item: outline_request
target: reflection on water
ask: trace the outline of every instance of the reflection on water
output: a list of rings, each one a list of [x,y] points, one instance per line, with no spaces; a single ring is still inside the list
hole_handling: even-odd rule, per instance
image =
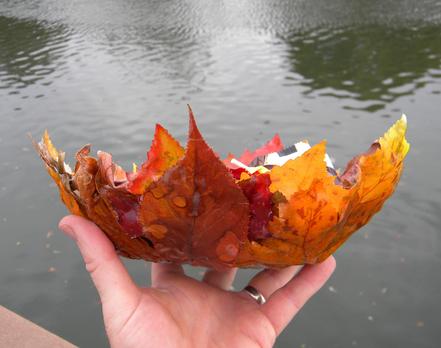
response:
[[[20,89],[44,79],[46,76],[56,72],[60,75],[62,68],[59,59],[63,56],[62,51],[67,38],[64,28],[60,25],[50,25],[34,20],[29,19],[23,20],[0,16],[0,88],[9,89]],[[50,84],[52,80],[47,80],[46,85]]]
[[[329,96],[371,103],[362,103],[361,108],[353,103],[347,108],[362,109],[368,111],[375,111],[383,108],[389,103],[402,96],[414,94],[416,89],[421,88],[440,76],[439,68],[441,64],[441,25],[427,25],[411,27],[376,25],[353,27],[328,30],[326,29],[316,30],[303,34],[296,33],[286,39],[289,49],[289,58],[292,65],[292,71],[302,76],[300,85],[307,87],[306,94]]]
[[[441,76],[441,2],[434,0],[318,0],[314,1],[292,0],[191,0],[187,1],[105,0],[4,0],[0,2],[0,276],[0,302],[81,346],[106,346],[97,297],[73,244],[56,231],[57,221],[66,212],[26,136],[27,131],[37,136],[47,127],[69,159],[80,146],[91,141],[96,149],[112,151],[116,160],[127,167],[143,160],[157,121],[161,123],[183,142],[187,134],[186,103],[191,102],[205,138],[221,155],[257,146],[278,131],[286,144],[307,138],[314,142],[327,137],[330,153],[338,158],[338,165],[366,148],[392,121],[405,111],[409,117],[409,140],[412,146],[398,191],[378,216],[345,244],[337,254],[337,271],[329,284],[306,308],[278,340],[279,347],[434,347],[439,341],[439,299],[441,259],[441,191],[439,155]],[[140,284],[146,283],[146,268],[141,262],[127,262],[129,269]],[[252,271],[242,271],[236,284],[238,289],[244,286]]]

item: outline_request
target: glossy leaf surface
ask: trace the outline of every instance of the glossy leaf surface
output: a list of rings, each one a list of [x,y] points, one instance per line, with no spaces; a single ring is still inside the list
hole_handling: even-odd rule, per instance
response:
[[[202,138],[190,110],[190,127],[188,144],[184,157],[173,167],[166,172],[159,180],[152,184],[142,198],[140,220],[148,237],[153,240],[155,246],[165,260],[180,262],[190,261],[195,264],[208,263],[225,263],[233,264],[239,251],[239,246],[246,238],[249,212],[248,201],[224,165],[217,157]],[[223,240],[232,240],[223,246]]]
[[[110,154],[99,151],[97,159],[90,156],[90,146],[83,147],[76,155],[76,164],[73,171],[64,163],[64,154],[55,148],[46,131],[41,142],[35,145],[51,176],[58,186],[62,200],[72,214],[84,216],[97,224],[107,235],[121,255],[159,262],[187,263],[222,269],[229,267],[246,267],[264,265],[274,267],[321,262],[331,254],[353,233],[367,223],[394,191],[403,169],[403,162],[409,148],[405,135],[407,125],[405,117],[395,123],[368,151],[349,162],[343,174],[330,173],[324,160],[326,152],[325,142],[319,143],[298,157],[278,166],[272,166],[264,173],[256,172],[250,173],[231,164],[232,155],[221,161],[201,136],[190,108],[189,135],[186,150],[162,127],[158,125],[145,163],[135,172],[127,173],[113,161]],[[258,157],[284,149],[278,135],[254,152],[246,151],[238,160],[247,165]]]

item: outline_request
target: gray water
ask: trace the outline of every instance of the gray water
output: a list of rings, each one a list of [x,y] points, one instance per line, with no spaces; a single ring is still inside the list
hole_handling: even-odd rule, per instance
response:
[[[0,0],[0,303],[82,347],[107,346],[98,298],[74,244],[57,230],[57,222],[66,212],[55,189],[26,136],[29,131],[37,137],[48,127],[55,143],[65,151],[72,162],[74,152],[86,142],[114,154],[115,159],[126,168],[144,159],[156,122],[164,124],[180,141],[185,142],[187,124],[186,103],[192,105],[205,138],[221,155],[260,145],[278,131],[286,144],[307,138],[314,143],[326,137],[329,151],[339,166],[366,148],[405,111],[409,120],[409,140],[412,146],[401,183],[382,211],[336,253],[337,270],[325,288],[309,303],[277,341],[277,347],[438,347],[441,339],[441,169],[439,152],[441,128],[441,2],[433,0],[376,0],[232,1],[50,0]],[[127,261],[127,267],[140,284],[148,284],[149,270],[142,261]],[[254,271],[241,271],[236,286],[240,289]],[[188,270],[197,277],[201,270]]]

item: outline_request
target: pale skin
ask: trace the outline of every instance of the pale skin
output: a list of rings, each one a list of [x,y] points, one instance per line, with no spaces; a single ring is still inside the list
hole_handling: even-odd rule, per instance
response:
[[[83,257],[86,266],[98,291],[101,300],[106,331],[112,347],[272,347],[277,337],[305,304],[324,284],[335,269],[335,260],[332,256],[320,264],[302,267],[294,266],[278,270],[264,269],[248,282],[261,292],[267,300],[266,304],[260,305],[244,291],[230,291],[237,269],[221,272],[207,269],[202,282],[187,276],[179,265],[151,263],[151,287],[147,288],[136,285],[116,253],[112,244],[102,231],[90,221],[76,216],[67,216],[60,221],[59,227],[69,236],[75,240]]]

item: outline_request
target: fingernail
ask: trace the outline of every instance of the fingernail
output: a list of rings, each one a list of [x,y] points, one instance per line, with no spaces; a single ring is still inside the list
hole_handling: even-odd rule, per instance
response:
[[[61,224],[59,227],[64,233],[74,240],[76,239],[76,237],[73,229],[70,225],[66,224]]]

